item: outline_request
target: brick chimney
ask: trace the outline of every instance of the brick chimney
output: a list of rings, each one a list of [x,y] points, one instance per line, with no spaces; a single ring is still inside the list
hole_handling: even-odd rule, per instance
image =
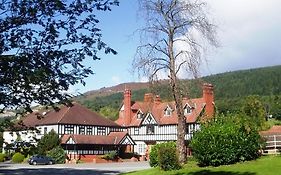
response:
[[[155,98],[154,103],[157,105],[161,104],[161,100],[160,95],[156,95]]]
[[[144,102],[153,102],[153,94],[151,93],[146,93],[144,96]]]
[[[128,126],[131,122],[131,90],[127,89],[125,89],[124,94],[124,98],[123,102],[124,106],[124,122],[125,126]]]
[[[206,104],[205,109],[205,113],[207,117],[210,117],[214,115],[214,95],[213,86],[212,84],[204,83],[203,86],[203,97]]]

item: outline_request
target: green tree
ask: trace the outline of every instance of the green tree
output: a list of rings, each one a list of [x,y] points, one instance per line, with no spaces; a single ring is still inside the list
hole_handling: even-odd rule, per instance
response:
[[[46,134],[39,140],[37,145],[38,153],[42,155],[46,155],[48,151],[49,151],[58,146],[59,146],[60,142],[59,135],[53,130],[50,131],[50,132]]]
[[[118,110],[113,108],[109,106],[104,106],[106,107],[102,107],[99,112],[100,114],[113,121],[115,121],[118,117],[119,112]]]
[[[4,140],[3,136],[3,132],[0,132],[0,151],[2,151]]]
[[[66,1],[62,0],[6,0],[0,2],[0,85],[0,106],[5,108],[20,107],[30,111],[30,104],[33,102],[44,105],[53,105],[54,101],[59,101],[62,103],[68,103],[69,94],[65,93],[71,84],[84,83],[83,79],[93,73],[90,67],[83,65],[84,60],[90,58],[94,60],[101,59],[98,55],[99,51],[116,54],[116,51],[111,48],[105,43],[102,40],[101,30],[98,25],[99,20],[95,14],[99,11],[109,11],[113,5],[119,5],[118,0],[70,0]]]
[[[261,101],[259,100],[259,96],[248,96],[245,100],[244,104],[242,108],[243,113],[249,117],[253,122],[253,124],[255,124],[258,130],[266,129],[266,113],[265,108]]]
[[[230,114],[226,116],[223,115],[219,116],[214,120],[201,126],[201,130],[196,132],[191,142],[191,147],[193,151],[193,154],[200,164],[204,166],[215,166],[231,164],[241,161],[252,160],[258,158],[260,155],[259,151],[263,145],[263,141],[260,136],[255,127],[252,127],[251,123],[246,116]]]
[[[66,155],[66,154],[64,150],[61,146],[57,146],[51,149],[51,150],[47,152],[47,155],[55,160],[56,163],[61,164],[65,163]]]

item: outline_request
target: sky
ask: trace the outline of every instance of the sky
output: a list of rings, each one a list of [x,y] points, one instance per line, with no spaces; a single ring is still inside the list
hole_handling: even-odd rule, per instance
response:
[[[208,52],[206,56],[207,63],[202,64],[200,70],[202,76],[238,70],[277,65],[281,65],[281,16],[280,14],[281,0],[207,0],[210,17],[217,26],[217,36],[221,46]],[[99,27],[102,29],[103,39],[106,43],[119,53],[116,55],[107,55],[101,54],[102,59],[98,61],[85,61],[86,65],[91,67],[95,74],[85,79],[86,85],[84,86],[80,84],[70,87],[70,92],[74,94],[116,85],[122,83],[143,81],[143,79],[132,73],[132,61],[134,57],[136,49],[139,44],[139,37],[136,33],[136,30],[144,26],[144,22],[137,13],[138,9],[137,0],[120,0],[120,6],[112,8],[112,11],[108,12],[98,13],[98,17],[100,21]]]

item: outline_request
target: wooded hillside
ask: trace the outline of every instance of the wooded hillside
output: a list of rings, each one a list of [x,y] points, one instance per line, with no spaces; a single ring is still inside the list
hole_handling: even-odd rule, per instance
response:
[[[258,95],[261,101],[269,108],[271,113],[275,115],[281,115],[281,66],[275,66],[273,67],[269,67],[245,70],[224,73],[203,77],[199,80],[183,80],[183,84],[185,85],[189,84],[189,92],[185,92],[187,97],[193,98],[202,96],[201,84],[205,82],[213,84],[215,88],[215,100],[217,109],[221,112],[231,112],[239,110],[245,97],[251,95]],[[122,103],[123,95],[119,88],[117,92],[110,88],[106,88],[108,94],[102,94],[101,91],[93,91],[90,93],[86,93],[75,100],[79,101],[82,104],[95,111],[97,111],[106,116],[111,116],[108,118],[115,119],[118,114],[118,109]],[[162,83],[156,86],[151,86],[147,83],[141,83],[141,89],[133,88],[132,97],[133,100],[143,100],[144,93],[149,92],[160,95],[162,100],[167,101],[172,99],[169,92],[169,89],[166,82],[162,80]],[[130,83],[122,84],[123,87],[130,87]],[[133,83],[134,85],[131,84],[131,87],[140,87]],[[119,85],[114,87],[120,87]]]

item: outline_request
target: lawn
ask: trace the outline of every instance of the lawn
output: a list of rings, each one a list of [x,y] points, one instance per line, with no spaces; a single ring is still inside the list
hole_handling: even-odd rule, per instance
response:
[[[239,163],[232,165],[223,166],[215,167],[198,167],[195,161],[190,161],[183,169],[176,171],[167,171],[167,172],[159,170],[158,168],[152,168],[152,169],[128,173],[125,175],[154,175],[158,174],[165,175],[277,175],[281,174],[281,156],[264,156],[259,159],[254,161]]]

